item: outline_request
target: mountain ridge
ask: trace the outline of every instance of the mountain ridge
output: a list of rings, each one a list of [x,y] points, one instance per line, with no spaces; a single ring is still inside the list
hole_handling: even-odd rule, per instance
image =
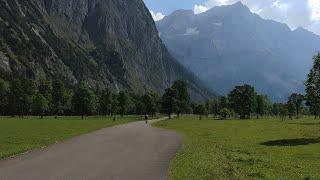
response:
[[[0,44],[0,74],[3,79],[11,74],[18,74],[36,80],[42,78],[51,79],[55,76],[59,76],[71,84],[76,84],[83,81],[88,83],[92,88],[99,89],[108,87],[117,90],[127,90],[142,93],[152,90],[161,93],[175,80],[182,79],[189,83],[192,97],[198,100],[209,99],[213,94],[207,90],[196,77],[177,62],[169,53],[159,37],[155,24],[148,10],[142,0],[67,0],[32,0],[28,1],[18,0],[11,1],[5,0],[0,0],[1,11],[0,16],[1,33]]]
[[[270,20],[264,19],[250,11],[249,8],[241,3],[237,3],[232,5],[218,6],[211,9],[203,13],[185,16],[183,11],[177,11],[161,20],[157,22],[157,27],[160,33],[161,38],[175,58],[201,78],[211,89],[215,89],[218,93],[226,95],[233,87],[244,83],[248,83],[255,86],[259,92],[269,95],[273,101],[285,101],[290,94],[294,92],[304,93],[303,82],[312,64],[312,57],[320,48],[320,37],[309,31],[300,29],[291,30],[287,25]]]

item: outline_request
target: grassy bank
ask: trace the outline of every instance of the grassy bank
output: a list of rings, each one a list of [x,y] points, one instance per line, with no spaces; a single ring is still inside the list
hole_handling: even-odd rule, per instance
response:
[[[159,122],[155,125],[162,128],[174,130],[183,135],[184,139],[184,144],[182,149],[176,157],[171,163],[170,170],[170,179],[274,179],[320,179],[320,121],[309,118],[282,122],[278,119],[258,120],[230,120],[220,121],[207,118],[199,121],[197,117],[190,116],[177,119]]]
[[[127,116],[122,118],[118,117],[115,122],[111,117],[89,117],[84,120],[81,120],[81,117],[61,117],[58,119],[54,119],[53,117],[49,117],[42,119],[35,117],[18,118],[4,117],[0,117],[0,159],[2,159],[18,154],[25,152],[55,143],[55,142],[63,140],[79,135],[103,128],[115,125],[122,124],[138,120],[141,118],[137,116]]]

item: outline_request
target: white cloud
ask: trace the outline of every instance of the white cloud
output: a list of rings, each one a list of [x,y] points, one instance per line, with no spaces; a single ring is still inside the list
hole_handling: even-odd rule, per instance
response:
[[[195,28],[188,28],[186,29],[186,33],[183,35],[189,35],[187,36],[193,35],[197,35],[201,32],[197,30],[197,27],[193,27]]]
[[[163,19],[165,16],[165,15],[160,12],[156,13],[152,11],[150,11],[151,14],[154,20],[154,21],[158,21]]]
[[[215,6],[228,5],[233,4],[239,1],[248,6],[251,11],[259,15],[264,18],[274,20],[279,22],[286,23],[290,28],[294,29],[298,27],[303,27],[307,28],[320,35],[319,30],[315,27],[320,27],[320,0],[207,0],[206,2],[200,5],[196,5],[194,9],[201,7],[202,10],[207,10]]]
[[[194,8],[194,12],[195,14],[199,14],[207,11],[208,9],[208,8],[202,5],[195,5]]]
[[[309,0],[309,6],[311,7],[312,11],[312,17],[311,15],[312,20],[316,21],[320,21],[320,0]]]

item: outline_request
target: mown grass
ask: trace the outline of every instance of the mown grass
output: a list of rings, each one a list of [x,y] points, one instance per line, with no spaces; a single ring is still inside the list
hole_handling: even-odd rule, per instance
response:
[[[123,117],[117,117],[115,122],[111,117],[89,117],[83,120],[79,117],[59,117],[57,120],[52,117],[47,117],[43,119],[40,119],[36,117],[17,118],[5,117],[0,117],[0,159],[2,159],[32,150],[41,148],[48,145],[79,135],[91,132],[100,129],[107,127],[131,122],[136,121],[141,118],[137,116],[127,116]]]
[[[199,121],[197,117],[187,116],[182,118],[159,122],[155,125],[158,127],[174,130],[183,135],[184,139],[182,149],[171,163],[169,175],[170,179],[179,179],[183,180],[188,179],[320,179],[320,121],[312,118],[305,118],[297,120],[288,120],[283,122],[277,119],[251,120],[215,120],[208,118]]]

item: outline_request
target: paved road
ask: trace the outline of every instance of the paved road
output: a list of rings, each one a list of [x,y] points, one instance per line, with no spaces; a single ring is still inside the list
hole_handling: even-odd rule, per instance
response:
[[[156,180],[167,179],[167,174],[169,163],[181,145],[181,138],[173,132],[165,130],[154,128],[142,122],[135,122],[129,124],[107,128],[90,134],[80,136],[38,151],[23,155],[4,161],[0,161],[0,179],[16,180],[30,180],[55,179],[68,180],[72,179],[77,180],[89,180],[94,179],[109,180]]]

